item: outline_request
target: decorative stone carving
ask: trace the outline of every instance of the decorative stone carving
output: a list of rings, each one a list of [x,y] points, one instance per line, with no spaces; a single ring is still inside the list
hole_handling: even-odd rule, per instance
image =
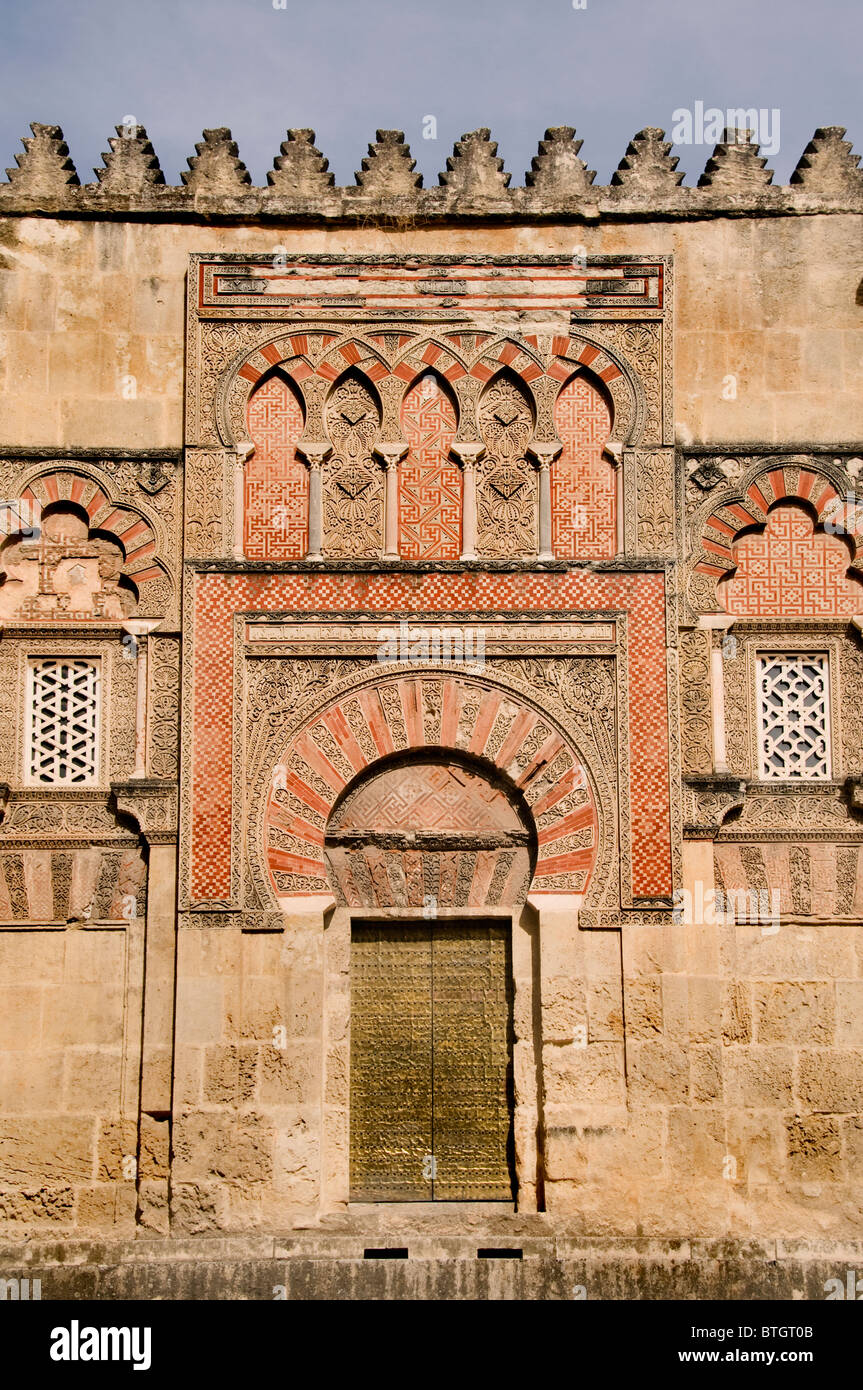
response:
[[[175,842],[177,837],[177,785],[157,779],[141,779],[127,782],[113,782],[111,788],[119,811],[132,816],[138,824],[144,837],[149,844],[170,844]]]
[[[741,817],[723,828],[721,839],[736,838],[745,840],[757,832],[759,837],[778,840],[805,833],[807,838],[832,841],[844,832],[858,839],[863,838],[863,821],[853,816],[842,787],[821,785],[817,790],[800,790],[797,786],[776,784],[768,789],[756,783],[749,783]]]
[[[479,428],[487,453],[478,467],[477,488],[477,553],[480,558],[536,555],[538,546],[537,472],[526,455],[534,423],[531,408],[524,392],[514,379],[502,375],[491,384],[481,398],[479,412]]]
[[[365,195],[396,196],[409,195],[422,186],[422,175],[414,172],[416,164],[404,139],[404,132],[396,130],[377,130],[376,143],[369,145],[369,155],[362,160],[362,170],[356,174],[357,182]]]
[[[135,596],[130,587],[120,586],[125,557],[120,544],[91,534],[87,524],[76,512],[57,512],[45,517],[38,533],[30,539],[13,540],[2,552],[2,569],[6,582],[0,590],[0,620],[87,622],[95,620],[123,620],[136,610]]]
[[[326,464],[323,482],[323,549],[325,555],[333,557],[371,557],[381,555],[383,549],[384,491],[383,472],[372,454],[380,426],[380,411],[370,391],[357,376],[348,376],[336,389],[327,404],[326,421],[333,452]]]
[[[224,496],[224,454],[220,451],[188,450],[186,455],[185,548],[187,556],[191,558],[221,555],[224,551],[223,520]]]
[[[742,207],[787,203],[791,212],[859,210],[861,199],[859,172],[841,127],[818,128],[784,193],[765,180],[755,152],[755,163],[723,174],[725,140],[716,148],[698,188],[682,188],[661,129],[647,128],[633,138],[609,187],[597,187],[576,153],[581,141],[573,141],[570,128],[560,127],[547,131],[524,187],[507,192],[507,180],[486,130],[473,132],[458,142],[440,181],[457,195],[441,197],[440,190],[409,185],[400,194],[382,183],[376,207],[365,212],[365,224],[406,227],[431,220],[469,216],[473,200],[484,200],[489,217],[506,218],[515,206],[523,215],[570,213],[574,199],[590,200],[590,212],[643,215],[654,209],[666,217],[719,216]],[[120,150],[121,166],[81,189],[59,127],[34,124],[9,184],[0,185],[0,200],[8,209],[28,211],[34,199],[49,199],[54,208],[83,210],[96,217],[152,211],[156,200],[161,211],[206,220],[210,213],[208,193],[232,199],[234,215],[252,225],[278,201],[280,216],[307,219],[310,204],[321,198],[329,213],[355,218],[363,208],[362,187],[337,188],[310,129],[290,129],[264,189],[251,189],[228,130],[206,132],[186,187],[165,187],[160,181],[147,141],[136,155]]]
[[[500,199],[505,197],[512,175],[504,172],[503,160],[497,157],[497,143],[491,140],[489,128],[482,128],[473,132],[466,133],[454,146],[453,155],[447,158],[447,171],[439,175],[440,183],[450,192],[466,200],[481,199]]]
[[[708,774],[712,772],[713,761],[710,678],[710,638],[707,632],[697,629],[680,632],[680,719],[683,771],[689,773]]]
[[[860,156],[853,153],[852,144],[844,139],[845,133],[844,127],[834,126],[816,130],[812,139],[806,147],[791,176],[790,184],[802,186],[807,192],[838,196],[848,194],[859,196],[863,190],[863,171],[859,170]]]
[[[149,639],[149,687],[148,751],[149,769],[152,776],[161,780],[176,780],[179,769],[179,725],[180,721],[179,690],[180,643],[178,638],[154,636]]]
[[[691,838],[714,838],[723,822],[732,810],[743,807],[747,784],[742,779],[726,776],[688,774],[684,778],[684,836]]]
[[[629,196],[655,199],[674,194],[683,181],[684,174],[675,172],[680,158],[671,155],[672,143],[665,140],[665,132],[659,128],[648,127],[638,132],[630,143],[617,169],[612,176],[611,185],[624,191]]]
[[[532,158],[532,170],[525,175],[525,185],[543,195],[563,197],[587,197],[591,191],[590,187],[596,175],[578,156],[583,143],[581,139],[576,140],[574,128],[563,126],[546,130],[544,139],[540,142],[538,154]]]
[[[204,129],[203,141],[196,144],[196,155],[188,157],[189,171],[181,172],[181,179],[191,194],[203,193],[212,196],[241,196],[252,182],[246,167],[238,156],[238,148],[228,128]]]
[[[140,466],[138,474],[138,485],[142,490],[151,495],[157,494],[168,485],[175,471],[173,464],[167,460],[151,459],[143,462]]]
[[[673,554],[675,547],[674,524],[675,500],[674,455],[672,450],[636,455],[637,535],[638,552],[644,554]]]
[[[751,141],[751,131],[739,129],[725,129],[723,140],[715,148],[698,182],[699,188],[709,188],[733,197],[762,193],[765,188],[772,183],[773,172],[765,168],[767,159],[759,156],[759,146]]]
[[[71,186],[79,186],[79,180],[60,127],[56,125],[31,123],[32,137],[24,137],[25,154],[15,154],[17,168],[5,170],[16,193],[32,197],[44,195],[61,195]]]
[[[11,792],[6,788],[5,814],[0,831],[0,839],[26,842],[35,846],[58,841],[88,844],[95,838],[101,842],[111,840],[130,841],[130,831],[107,805],[106,793],[99,789],[46,787],[20,788]]]
[[[147,189],[165,184],[165,178],[145,128],[141,125],[120,125],[115,128],[117,133],[116,137],[109,137],[110,152],[102,154],[105,167],[95,170],[102,194],[132,197],[141,194]]]
[[[281,143],[280,154],[274,161],[274,169],[268,173],[267,178],[271,193],[286,197],[306,198],[327,193],[334,185],[334,173],[328,172],[329,162],[314,145],[315,134],[312,129],[288,129],[286,141]]]

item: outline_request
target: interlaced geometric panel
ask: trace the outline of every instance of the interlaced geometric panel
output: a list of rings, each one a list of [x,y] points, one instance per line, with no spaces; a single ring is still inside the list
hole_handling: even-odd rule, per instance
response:
[[[786,502],[769,513],[763,532],[744,534],[734,543],[733,551],[737,569],[730,578],[719,583],[718,597],[727,611],[741,617],[797,617],[826,618],[853,615],[863,610],[863,587],[858,579],[848,573],[850,556],[847,544],[840,536],[814,532],[814,523],[802,506]]]
[[[616,488],[614,468],[601,454],[611,432],[611,412],[599,392],[584,376],[575,376],[562,388],[555,405],[555,427],[564,447],[551,469],[552,495],[552,543],[555,556],[566,559],[581,557],[602,558],[615,556],[616,550]]]
[[[758,657],[759,745],[760,776],[767,779],[825,779],[830,777],[829,734],[828,659],[826,655],[782,654]]]
[[[400,492],[400,523],[399,552],[405,559],[458,559],[460,555],[461,469],[448,456],[457,425],[455,410],[448,396],[432,373],[423,376],[406,394],[402,407],[402,428],[410,449],[399,470]]]
[[[245,466],[244,495],[244,553],[248,559],[297,559],[306,555],[308,524],[308,470],[297,452],[297,442],[304,428],[303,410],[297,396],[282,378],[273,375],[252,395],[248,407],[248,430],[257,448]]]
[[[31,670],[28,769],[28,778],[41,782],[58,784],[93,782],[97,774],[99,695],[99,664],[93,660],[47,659],[32,663]]]

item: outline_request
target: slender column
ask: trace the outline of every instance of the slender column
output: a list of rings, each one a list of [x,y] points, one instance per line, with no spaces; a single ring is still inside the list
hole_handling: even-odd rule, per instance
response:
[[[452,451],[461,462],[463,473],[462,522],[462,560],[476,560],[477,519],[476,500],[476,467],[485,454],[484,444],[475,443],[457,443],[452,446]]]
[[[534,443],[529,449],[539,464],[539,560],[554,560],[552,541],[552,517],[550,469],[552,463],[562,450],[562,444],[557,441],[546,444]]]
[[[384,559],[399,559],[398,490],[398,464],[408,451],[408,444],[400,442],[393,443],[379,443],[375,448],[375,453],[383,460],[386,471],[385,520],[385,532]]]
[[[323,515],[322,492],[322,465],[332,451],[329,442],[309,442],[299,444],[299,450],[305,457],[309,466],[309,532],[307,560],[319,560],[323,558]]]
[[[244,522],[244,472],[246,463],[254,451],[255,445],[251,440],[244,440],[236,444],[236,454],[234,462],[234,514],[233,523],[234,541],[232,554],[234,559],[241,560],[245,559],[243,542]]]
[[[615,476],[615,541],[617,554],[622,555],[625,551],[625,510],[623,455],[622,445],[616,441],[609,440],[604,447],[603,453],[613,465]]]
[[[734,621],[734,617],[726,614],[707,614],[699,618],[699,627],[709,629],[711,645],[711,657],[710,674],[714,771],[718,773],[728,772],[726,737],[723,657],[723,641]]]
[[[161,619],[130,619],[122,624],[124,631],[132,636],[134,644],[134,655],[137,662],[136,679],[136,720],[135,743],[135,765],[131,777],[138,779],[146,777],[147,773],[146,762],[148,653],[147,634],[160,625]]]

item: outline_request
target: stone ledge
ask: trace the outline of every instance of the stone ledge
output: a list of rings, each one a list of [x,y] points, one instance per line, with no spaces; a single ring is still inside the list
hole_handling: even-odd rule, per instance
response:
[[[564,1235],[544,1218],[515,1218],[507,1235],[497,1222],[479,1226],[471,1235],[421,1236],[409,1230],[388,1233],[384,1241],[379,1230],[336,1232],[298,1231],[284,1238],[259,1234],[128,1241],[44,1241],[0,1245],[0,1271],[5,1278],[41,1278],[42,1301],[147,1299],[273,1301],[275,1288],[284,1286],[288,1300],[438,1300],[463,1299],[572,1300],[581,1286],[590,1300],[824,1300],[827,1279],[844,1278],[850,1260],[863,1265],[863,1241],[795,1241],[611,1239]],[[363,1248],[408,1247],[408,1259],[363,1258]],[[479,1248],[521,1250],[522,1258],[477,1258]],[[526,1232],[538,1222],[546,1227],[547,1235]]]

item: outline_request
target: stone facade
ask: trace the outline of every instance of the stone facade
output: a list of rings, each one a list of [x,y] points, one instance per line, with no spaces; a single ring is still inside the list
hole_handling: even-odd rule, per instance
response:
[[[636,135],[609,187],[596,187],[570,128],[548,130],[523,188],[513,188],[486,130],[459,140],[438,188],[424,189],[400,132],[379,132],[353,188],[337,188],[309,130],[290,131],[264,189],[254,189],[227,130],[206,131],[181,188],[167,187],[144,129],[119,127],[96,184],[80,185],[59,127],[36,125],[0,194],[2,477],[0,937],[0,1238],[190,1236],[390,1220],[351,1201],[352,939],[357,923],[507,926],[512,1212],[487,1214],[495,1234],[739,1242],[863,1239],[863,761],[860,738],[863,513],[855,495],[863,462],[863,176],[840,128],[818,130],[786,189],[777,187],[744,132],[726,132],[697,188],[684,188],[661,130]]]

